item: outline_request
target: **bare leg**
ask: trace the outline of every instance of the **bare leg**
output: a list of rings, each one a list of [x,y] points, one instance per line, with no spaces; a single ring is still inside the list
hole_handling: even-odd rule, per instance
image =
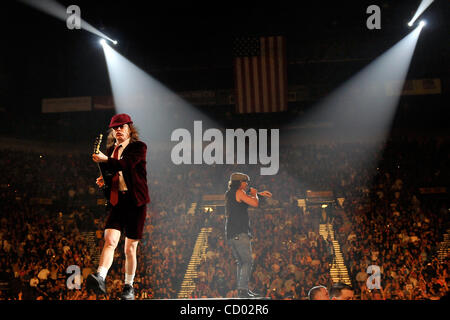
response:
[[[137,248],[139,241],[140,240],[135,240],[127,238],[125,238],[125,259],[126,257],[125,264],[125,274],[128,275],[134,275],[136,271],[137,265]]]
[[[99,267],[103,267],[107,269],[111,267],[113,261],[115,248],[116,248],[120,239],[121,232],[119,230],[113,229],[106,229],[104,238],[105,240],[104,246],[101,254],[99,263]]]

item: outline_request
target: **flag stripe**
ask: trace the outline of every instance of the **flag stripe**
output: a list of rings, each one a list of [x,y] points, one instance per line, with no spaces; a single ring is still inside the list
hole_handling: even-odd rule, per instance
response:
[[[241,68],[242,60],[240,59],[236,59],[235,62],[236,83],[236,93],[237,91],[236,98],[236,104],[238,108],[239,113],[243,113],[243,108],[242,110],[243,104],[242,83],[243,83],[242,66]]]
[[[277,101],[277,95],[276,84],[277,80],[276,75],[277,75],[276,70],[276,62],[274,53],[276,52],[275,48],[276,44],[273,37],[269,37],[269,53],[268,57],[270,62],[270,68],[271,90],[271,101],[270,108],[269,112],[273,112],[276,107]]]
[[[286,42],[284,38],[283,37],[279,37],[279,43],[278,58],[280,62],[279,76],[280,78],[280,96],[281,100],[280,105],[280,110],[278,111],[286,111],[287,109],[287,97],[288,93],[287,86],[287,72],[283,71],[287,69],[286,60],[286,58],[282,59],[285,54],[286,50]]]
[[[267,38],[266,45],[266,53],[264,59],[265,61],[266,59],[267,75],[267,94],[269,99],[268,102],[267,108],[267,112],[271,112],[269,111],[272,110],[273,102],[273,97],[274,91],[273,93],[272,78],[272,62],[270,56],[270,52],[271,48],[270,47],[271,43],[270,42],[270,38]]]
[[[254,104],[256,113],[261,111],[260,104],[260,78],[258,64],[259,66],[258,61],[256,57],[252,57],[252,62],[254,77],[254,90],[255,104]]]
[[[245,112],[247,112],[248,114],[249,107],[251,104],[252,103],[251,98],[251,94],[250,83],[251,83],[250,79],[249,62],[249,58],[247,57],[244,58],[244,62],[245,70],[244,68],[245,82],[244,90],[245,94],[245,102],[244,106]]]
[[[269,103],[269,92],[268,88],[267,69],[267,65],[265,57],[266,56],[265,52],[266,48],[266,39],[262,37],[261,42],[261,46],[262,58],[260,59],[261,67],[262,70],[261,75],[263,87],[263,112],[267,112],[268,111]]]
[[[248,106],[247,107],[247,112],[251,113],[254,112],[255,106],[254,85],[255,79],[255,75],[253,71],[253,68],[252,57],[248,57],[250,58],[247,58],[249,62],[249,75],[250,77],[249,90],[250,101]]]
[[[282,66],[282,62],[280,58],[281,56],[282,45],[281,42],[281,38],[278,38],[277,41],[277,60],[276,58],[277,64],[277,74],[278,82],[277,80],[278,85],[278,89],[277,91],[279,92],[278,96],[277,111],[281,111],[282,109],[282,93],[283,87],[281,79],[282,79],[282,74],[281,70]]]
[[[281,93],[282,95],[282,102],[283,100],[282,107],[283,107],[282,111],[287,111],[288,97],[287,67],[287,59],[286,55],[287,55],[286,43],[286,39],[283,37],[281,37],[282,45],[282,50],[281,54],[282,56],[280,58],[282,62],[282,68],[281,72],[283,73],[282,79],[283,89]]]
[[[272,107],[272,112],[277,112],[280,104],[280,85],[278,75],[278,42],[276,38],[272,38],[273,44],[272,53],[273,59],[272,57],[273,65],[273,72],[272,76],[273,76],[274,89],[273,89],[275,94],[273,99],[274,103]]]

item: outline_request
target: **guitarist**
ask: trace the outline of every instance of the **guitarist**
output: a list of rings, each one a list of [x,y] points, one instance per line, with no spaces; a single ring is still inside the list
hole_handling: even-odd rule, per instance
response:
[[[98,293],[106,294],[106,284],[105,279],[113,261],[114,253],[123,231],[125,236],[125,283],[121,298],[125,300],[134,300],[135,296],[133,286],[133,282],[137,265],[137,246],[143,235],[143,230],[146,217],[146,206],[150,201],[147,182],[146,161],[146,155],[147,147],[145,143],[139,140],[138,132],[129,115],[125,114],[118,114],[112,117],[109,126],[110,130],[108,138],[106,155],[101,152],[92,154],[92,160],[100,165],[102,175],[95,181],[100,188],[107,186],[105,193],[108,199],[107,212],[108,216],[106,220],[104,238],[105,242],[102,251],[97,272],[88,276],[86,285]]]

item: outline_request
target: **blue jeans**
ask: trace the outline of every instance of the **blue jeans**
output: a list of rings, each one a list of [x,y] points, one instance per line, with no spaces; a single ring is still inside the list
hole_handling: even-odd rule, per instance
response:
[[[251,242],[248,234],[242,233],[228,240],[228,242],[232,250],[232,253],[236,261],[237,267],[237,279],[236,277],[237,285],[237,289],[248,290],[248,286],[251,274],[252,264],[253,264],[252,257],[252,251]]]

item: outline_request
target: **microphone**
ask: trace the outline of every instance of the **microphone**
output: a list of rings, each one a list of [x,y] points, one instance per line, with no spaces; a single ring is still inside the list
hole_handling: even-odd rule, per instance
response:
[[[257,194],[258,196],[267,197],[267,196],[261,193],[262,192],[257,192]],[[251,189],[252,188],[256,190],[256,188],[252,187],[248,187]]]

